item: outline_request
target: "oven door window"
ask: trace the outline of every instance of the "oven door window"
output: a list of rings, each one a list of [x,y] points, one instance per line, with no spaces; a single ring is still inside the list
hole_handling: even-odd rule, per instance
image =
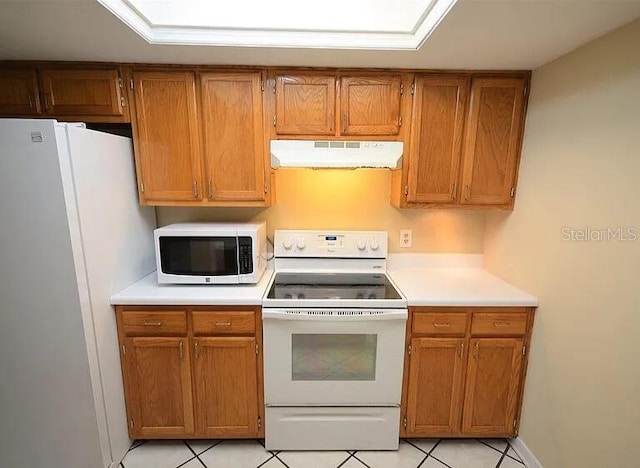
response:
[[[292,334],[292,381],[374,381],[376,372],[377,334]]]
[[[238,275],[238,269],[237,238],[233,237],[160,237],[160,247],[161,265],[163,273],[178,275],[192,275],[213,276]]]

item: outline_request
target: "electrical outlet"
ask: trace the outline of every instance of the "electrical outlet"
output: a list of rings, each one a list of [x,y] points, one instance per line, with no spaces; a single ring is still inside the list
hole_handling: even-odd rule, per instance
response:
[[[410,248],[412,245],[412,230],[408,229],[402,229],[404,230],[400,230],[400,247],[403,248]]]

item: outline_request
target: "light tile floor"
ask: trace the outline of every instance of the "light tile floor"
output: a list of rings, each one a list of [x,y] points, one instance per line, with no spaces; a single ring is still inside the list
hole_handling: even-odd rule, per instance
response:
[[[399,451],[266,451],[261,440],[234,440],[136,441],[121,463],[119,468],[310,468],[448,468],[526,468],[515,452],[505,439],[412,439],[400,441]]]

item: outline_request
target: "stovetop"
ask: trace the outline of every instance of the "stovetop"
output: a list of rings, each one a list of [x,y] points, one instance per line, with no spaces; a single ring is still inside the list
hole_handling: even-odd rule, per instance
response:
[[[311,300],[361,300],[365,301],[378,300],[391,300],[402,299],[401,295],[384,274],[362,273],[277,273],[266,298],[270,299]]]

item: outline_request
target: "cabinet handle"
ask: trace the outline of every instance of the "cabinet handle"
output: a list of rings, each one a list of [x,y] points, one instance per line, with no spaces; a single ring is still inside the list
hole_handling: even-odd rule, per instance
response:
[[[209,199],[211,199],[213,198],[212,191],[212,184],[211,180],[209,180],[207,186],[208,195],[207,195]]]
[[[503,328],[512,326],[510,322],[494,322],[494,327],[499,328]]]
[[[477,359],[478,359],[479,351],[479,344],[477,341],[474,346],[474,358]]]
[[[232,324],[231,320],[226,322],[215,322],[215,325],[218,326],[231,326]]]
[[[461,360],[464,354],[464,342],[461,342],[459,356],[459,357]]]
[[[144,322],[144,326],[161,326],[163,322],[161,321],[156,321],[152,322],[151,321],[147,322]]]
[[[180,340],[179,347],[180,358],[183,359],[184,357],[183,342],[181,341]]]
[[[196,198],[197,199],[199,194],[198,189],[198,185],[197,181],[194,180],[192,186],[194,198]]]
[[[195,358],[197,359],[199,356],[199,342],[197,341],[195,341]]]
[[[433,323],[434,327],[439,328],[449,327],[452,325],[449,323]]]

